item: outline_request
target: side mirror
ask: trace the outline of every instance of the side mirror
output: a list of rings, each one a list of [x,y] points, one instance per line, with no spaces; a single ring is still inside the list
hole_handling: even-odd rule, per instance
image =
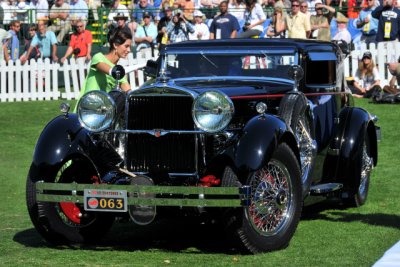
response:
[[[157,71],[158,65],[157,61],[153,60],[148,60],[146,65],[144,69],[144,71],[145,75],[150,77],[155,78],[157,75]]]
[[[112,68],[111,75],[114,79],[119,80],[125,76],[125,70],[123,66],[119,65],[116,65]]]

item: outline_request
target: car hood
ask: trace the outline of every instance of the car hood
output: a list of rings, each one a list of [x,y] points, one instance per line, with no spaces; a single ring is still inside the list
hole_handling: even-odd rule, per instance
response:
[[[291,80],[270,78],[272,79],[261,78],[263,79],[243,77],[233,79],[231,78],[205,78],[177,79],[168,81],[166,85],[165,82],[162,86],[184,88],[199,94],[205,91],[216,90],[223,92],[230,97],[237,96],[245,96],[271,94],[281,94],[293,89],[294,82]],[[159,84],[155,83],[147,87],[158,87]]]

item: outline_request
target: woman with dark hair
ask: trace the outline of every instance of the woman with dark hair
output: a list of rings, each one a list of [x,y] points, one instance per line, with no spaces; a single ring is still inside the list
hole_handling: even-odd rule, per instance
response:
[[[258,36],[262,33],[264,29],[263,26],[264,21],[265,23],[266,17],[260,4],[257,3],[257,0],[246,0],[245,3],[246,7],[244,15],[245,22],[243,28],[243,32],[240,34],[239,38],[248,38]]]
[[[91,61],[90,69],[86,79],[83,85],[80,96],[90,91],[95,90],[102,90],[108,92],[115,88],[117,82],[111,75],[112,68],[116,65],[120,58],[126,58],[130,52],[131,46],[132,35],[128,32],[121,30],[116,30],[109,40],[110,49],[108,53],[104,54],[100,52],[94,55]],[[125,93],[131,89],[126,77],[122,77],[119,81],[120,83],[120,87]]]

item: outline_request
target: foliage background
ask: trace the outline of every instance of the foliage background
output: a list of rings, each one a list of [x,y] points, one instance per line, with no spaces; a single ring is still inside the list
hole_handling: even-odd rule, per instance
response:
[[[379,159],[378,166],[372,174],[368,201],[363,207],[356,209],[342,209],[329,204],[317,205],[305,209],[296,233],[288,248],[275,252],[257,255],[240,255],[227,244],[223,235],[213,227],[192,222],[182,218],[174,220],[164,220],[147,227],[139,227],[127,222],[118,222],[100,245],[92,246],[53,247],[43,241],[33,228],[26,209],[25,198],[25,181],[32,158],[35,143],[45,124],[59,113],[57,108],[62,101],[10,103],[0,103],[0,180],[2,184],[0,188],[0,265],[59,266],[63,265],[88,266],[227,266],[235,265],[244,266],[370,266],[380,258],[386,250],[400,240],[400,203],[399,199],[400,181],[398,176],[400,131],[399,130],[400,105],[373,105],[364,100],[357,100],[357,104],[378,115],[383,139],[379,144]]]

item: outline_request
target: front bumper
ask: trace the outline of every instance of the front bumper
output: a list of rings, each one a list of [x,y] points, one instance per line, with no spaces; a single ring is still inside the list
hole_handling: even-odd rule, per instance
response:
[[[36,200],[42,202],[72,202],[76,204],[84,204],[84,190],[118,190],[127,192],[127,205],[173,206],[182,207],[238,207],[249,206],[251,201],[251,191],[249,186],[235,187],[205,187],[183,186],[154,186],[132,185],[87,184],[68,183],[49,183],[40,181],[36,183]]]

